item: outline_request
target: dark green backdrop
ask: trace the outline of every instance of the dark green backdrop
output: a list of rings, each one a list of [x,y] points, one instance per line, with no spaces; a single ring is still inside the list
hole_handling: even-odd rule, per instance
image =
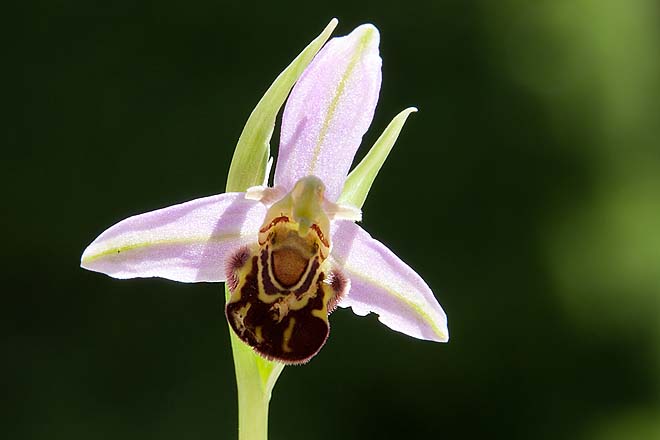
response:
[[[102,230],[126,216],[223,191],[233,148],[248,114],[272,80],[334,15],[340,19],[337,36],[368,20],[380,28],[384,83],[376,117],[364,143],[367,148],[399,109],[417,106],[365,203],[363,225],[425,276],[449,316],[450,344],[417,341],[382,327],[374,317],[359,318],[342,309],[332,316],[332,335],[323,351],[306,367],[286,368],[273,394],[270,425],[271,439],[433,438],[582,439],[660,438],[660,276],[659,29],[656,1],[624,0],[362,2],[218,2],[146,2],[32,1],[7,14],[5,71],[19,75],[5,83],[9,116],[4,129],[3,168],[2,337],[0,437],[8,439],[235,439],[236,391],[220,284],[179,284],[157,279],[121,281],[78,269],[81,251]]]

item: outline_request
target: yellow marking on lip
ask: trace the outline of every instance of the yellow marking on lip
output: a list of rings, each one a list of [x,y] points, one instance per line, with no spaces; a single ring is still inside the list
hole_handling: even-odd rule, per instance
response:
[[[266,294],[264,279],[268,275],[272,281],[272,276],[269,265],[264,266],[261,258],[261,254],[264,250],[260,250],[257,254],[257,266],[258,270],[257,275],[257,285],[258,289],[257,294],[257,298],[262,302],[266,304],[274,304],[278,300],[286,295],[282,293],[270,294]],[[270,255],[267,260],[270,261]],[[265,270],[267,273],[263,274]]]
[[[289,324],[287,328],[283,333],[282,347],[283,351],[289,353],[293,351],[289,344],[292,335],[293,329],[295,325],[295,318],[291,317],[290,320]]]
[[[311,313],[312,313],[312,315],[323,320],[327,322],[328,320],[328,314],[327,310],[313,309]]]
[[[243,333],[247,328],[245,325],[244,320],[248,312],[251,307],[251,303],[247,303],[239,309],[234,313],[232,314],[234,322],[237,328],[240,328]]]
[[[263,343],[264,339],[262,333],[262,326],[257,326],[255,329],[254,335],[256,339],[259,343]]]
[[[305,292],[299,300],[294,297],[294,299],[290,301],[289,308],[292,311],[297,311],[307,307],[310,299],[316,296],[311,294],[312,287]]]

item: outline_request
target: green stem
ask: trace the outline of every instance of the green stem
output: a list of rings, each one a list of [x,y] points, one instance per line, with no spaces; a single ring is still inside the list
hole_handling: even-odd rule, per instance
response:
[[[269,404],[268,399],[253,390],[249,390],[239,387],[239,427],[238,436],[239,440],[266,440],[268,428],[268,410]]]

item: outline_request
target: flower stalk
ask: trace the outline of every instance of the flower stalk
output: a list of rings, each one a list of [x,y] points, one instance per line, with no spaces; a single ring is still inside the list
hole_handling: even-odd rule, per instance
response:
[[[276,79],[259,102],[248,119],[235,149],[228,175],[226,187],[227,192],[244,192],[250,187],[262,184],[268,180],[268,170],[267,163],[270,156],[270,141],[274,128],[277,115],[284,103],[292,87],[317,53],[329,38],[339,21],[332,19],[320,35],[309,44]],[[238,426],[239,440],[266,440],[268,429],[268,411],[272,390],[284,367],[285,364],[269,361],[257,355],[250,346],[241,341],[231,329],[229,330],[237,384],[239,422]],[[225,283],[225,302],[229,301],[230,293]]]

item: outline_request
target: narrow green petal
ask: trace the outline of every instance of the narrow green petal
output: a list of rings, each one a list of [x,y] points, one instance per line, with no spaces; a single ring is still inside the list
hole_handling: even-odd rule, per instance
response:
[[[244,191],[249,187],[262,184],[265,176],[267,162],[269,157],[270,141],[273,131],[276,117],[294,84],[311,61],[330,36],[339,21],[332,19],[321,34],[308,45],[276,79],[266,92],[249,117],[237,144],[230,167],[226,188],[227,192],[239,192]]]
[[[412,113],[418,111],[413,106],[402,111],[393,119],[375,143],[368,153],[353,171],[348,176],[339,199],[338,203],[348,204],[361,208],[365,201],[372,185],[380,169],[385,161],[398,137],[400,132],[408,117]]]

